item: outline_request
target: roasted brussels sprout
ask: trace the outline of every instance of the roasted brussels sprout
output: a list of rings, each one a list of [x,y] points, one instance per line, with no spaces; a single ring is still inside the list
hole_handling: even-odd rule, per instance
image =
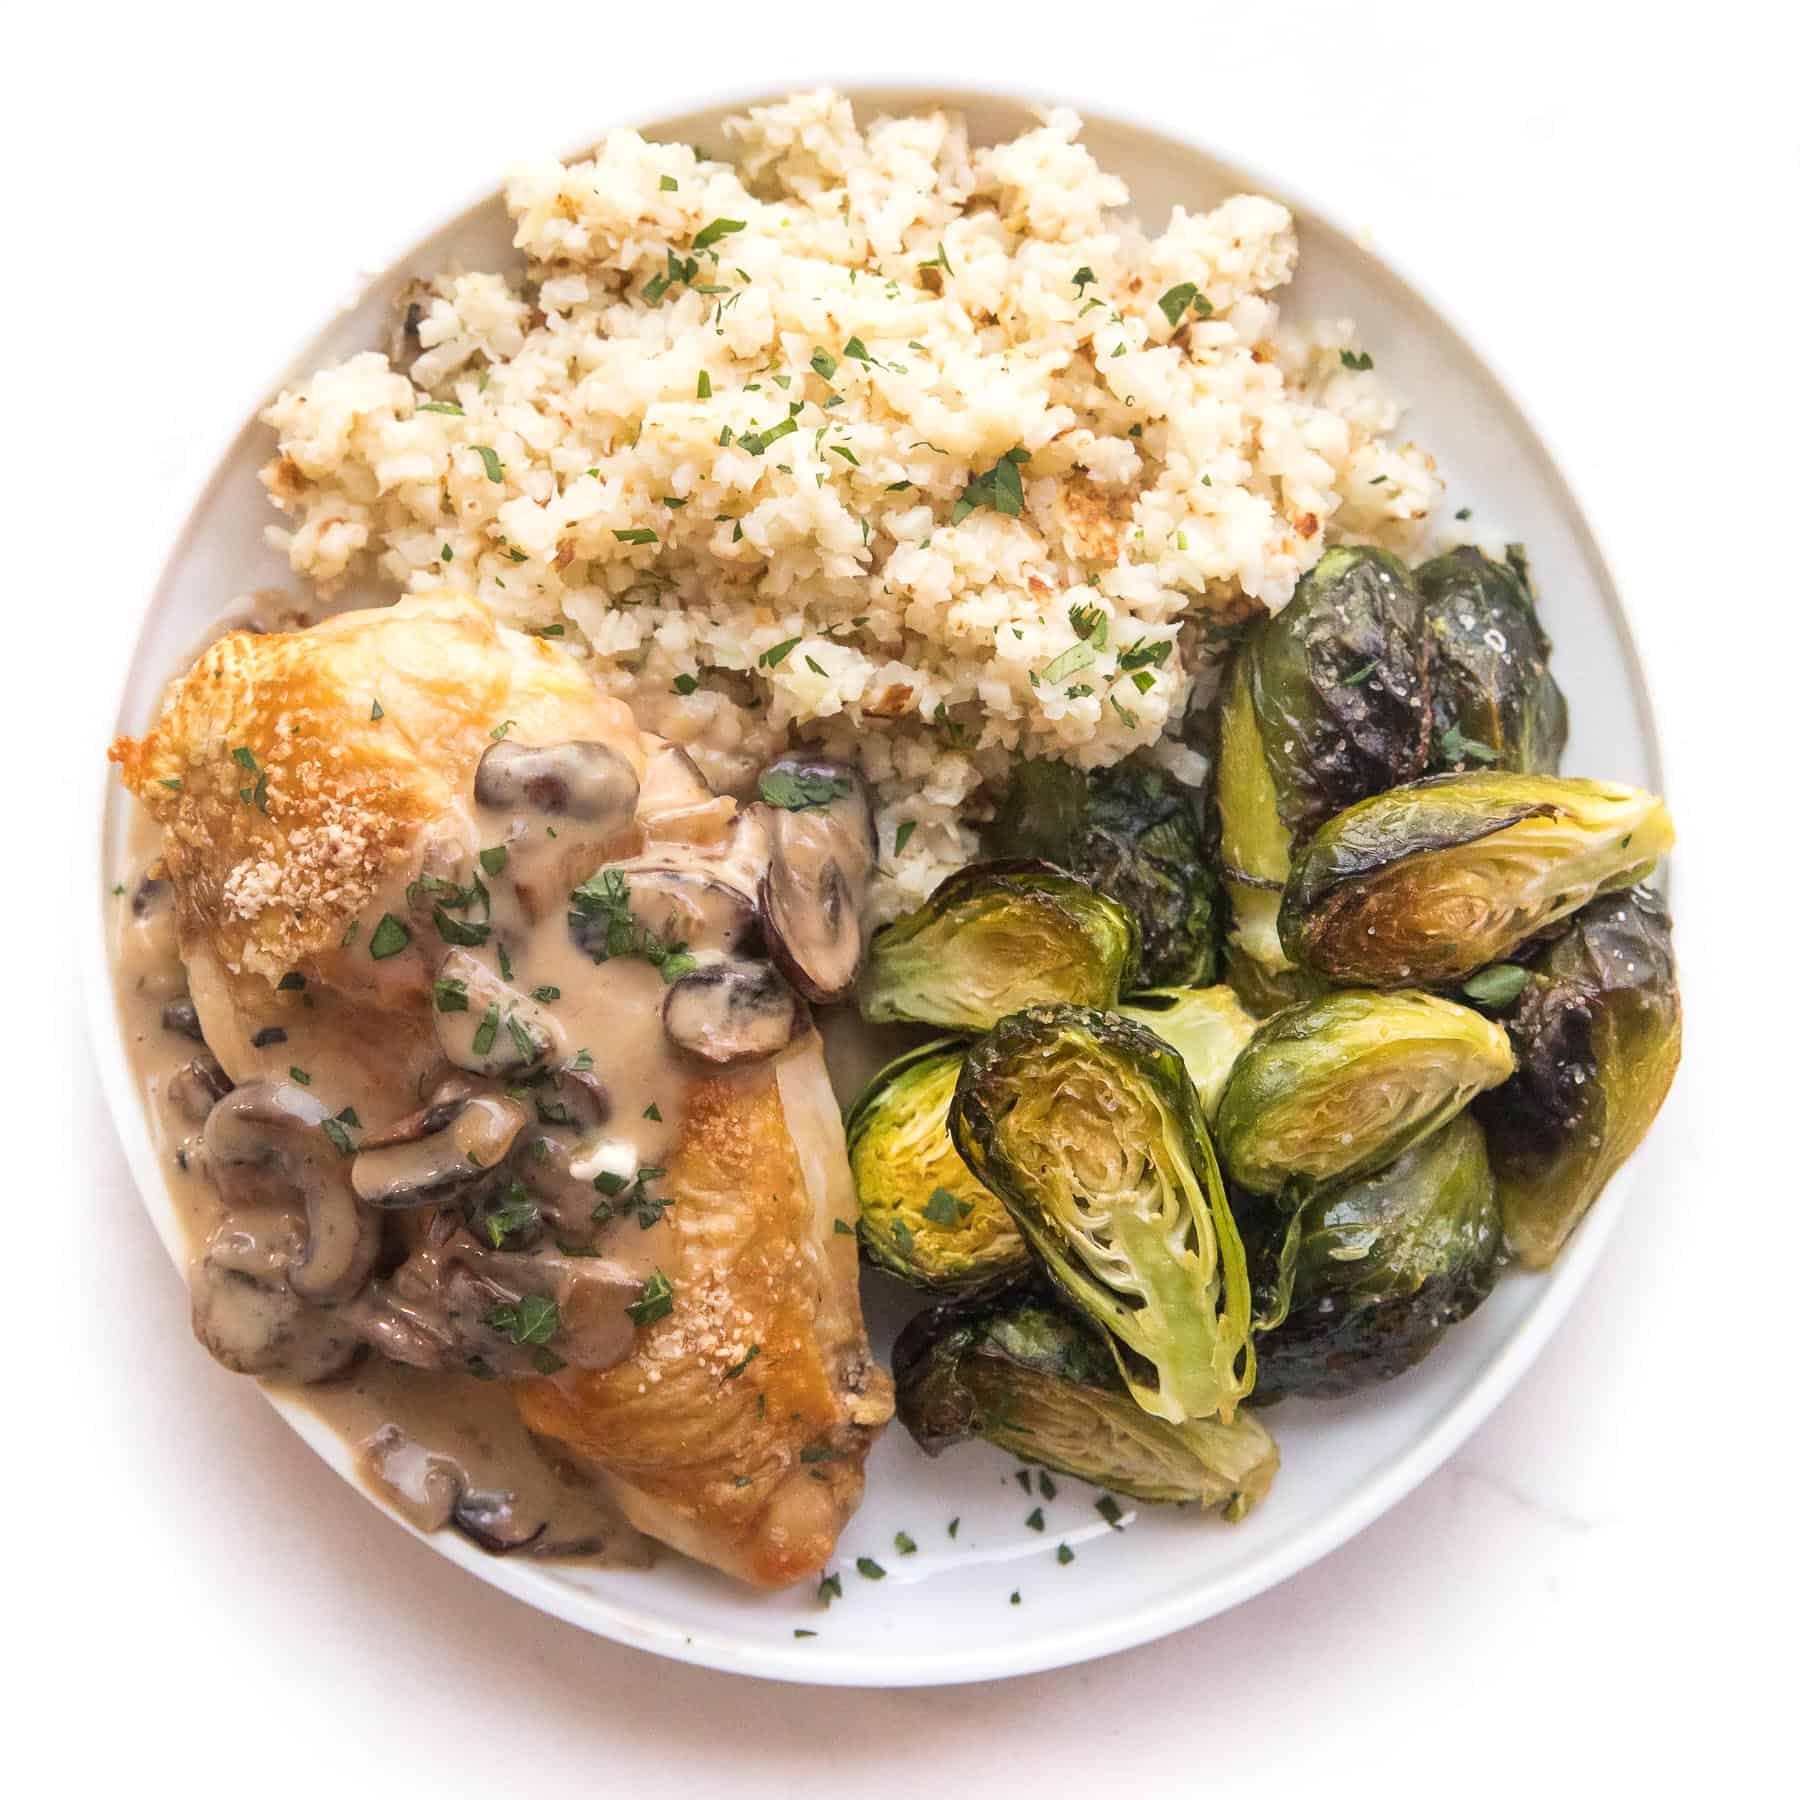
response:
[[[1323,1397],[1345,1394],[1399,1374],[1425,1357],[1452,1324],[1465,1317],[1489,1294],[1498,1271],[1502,1242],[1499,1202],[1481,1129],[1465,1112],[1380,1170],[1314,1195],[1291,1218],[1266,1201],[1239,1207],[1258,1298],[1280,1289],[1279,1324],[1257,1336],[1259,1402],[1292,1394]]]
[[[1430,655],[1419,592],[1403,566],[1388,553],[1363,547],[1328,550],[1281,612],[1255,627],[1237,654],[1222,703],[1216,791],[1225,882],[1233,907],[1234,937],[1256,959],[1279,969],[1289,961],[1276,934],[1276,913],[1291,854],[1334,814],[1361,798],[1423,774],[1430,743]]]
[[[1136,1404],[1121,1381],[1105,1340],[1080,1318],[1035,1296],[1008,1296],[988,1305],[936,1309],[916,1316],[902,1332],[893,1354],[898,1414],[920,1447],[933,1456],[953,1444],[978,1435],[1021,1458],[1148,1502],[1194,1502],[1239,1520],[1267,1493],[1280,1461],[1276,1445],[1252,1414],[1241,1408],[1230,1423],[1211,1417],[1177,1424],[1149,1415]]]
[[[1220,898],[1217,879],[1203,844],[1195,793],[1141,755],[1110,768],[1084,772],[1060,761],[1028,761],[1019,766],[986,840],[992,855],[1045,860],[1080,877],[1123,904],[1137,921],[1142,937],[1140,979],[1149,985],[1206,984],[1216,979]]]
[[[1675,841],[1672,820],[1658,797],[1619,784],[1493,771],[1433,777],[1366,799],[1329,821],[1295,863],[1280,908],[1280,939],[1301,966],[1335,981],[1376,986],[1456,982],[1509,955],[1523,942],[1602,893],[1631,885],[1645,874]]]
[[[1576,915],[1568,930],[1533,959],[1531,977],[1504,1020],[1518,1060],[1518,1074],[1479,1103],[1497,1172],[1508,1243],[1521,1262],[1532,1267],[1547,1267],[1609,1178],[1646,1134],[1671,1085],[1681,1054],[1682,1012],[1668,915],[1654,892],[1640,888],[1598,899]]]
[[[1508,1079],[1514,1063],[1505,1032],[1473,1010],[1423,993],[1350,990],[1294,1006],[1264,1021],[1231,1070],[1217,1113],[1218,1150],[1234,1183],[1252,1193],[1279,1197],[1284,1210],[1295,1210],[1318,1186],[1378,1169],[1447,1122],[1477,1094]]]
[[[859,997],[863,1016],[872,1022],[914,1021],[967,1031],[983,1031],[1007,1014],[1047,1001],[1110,1007],[1137,964],[1137,929],[1126,908],[1074,877],[1040,863],[974,864],[949,876],[923,905],[887,926],[874,939]]]
[[[916,1286],[941,1295],[965,1295],[1024,1274],[1032,1265],[1029,1253],[1004,1205],[970,1174],[948,1135],[948,1112],[965,1056],[963,1043],[941,1039],[903,1055],[877,1073],[851,1109],[846,1122],[849,1156],[861,1216],[859,1234],[865,1255],[873,1265]]]
[[[1202,988],[1173,988],[1149,990],[1135,994],[1118,1008],[1122,1015],[1144,1025],[1179,1053],[1198,1092],[1206,1119],[1211,1122],[1233,1062],[1255,1032],[1255,1022],[1228,986]]]
[[[1567,705],[1547,665],[1551,645],[1541,626],[1521,568],[1491,559],[1474,547],[1463,547],[1424,563],[1415,573],[1435,654],[1432,676],[1433,747],[1430,768],[1435,772],[1486,766],[1517,772],[1555,774],[1567,735]]]
[[[1276,968],[1260,961],[1236,942],[1228,940],[1223,949],[1224,979],[1253,1019],[1263,1019],[1286,1007],[1330,991],[1330,984],[1300,969],[1291,966]]]
[[[1066,1297],[1105,1333],[1136,1404],[1173,1424],[1218,1413],[1227,1420],[1254,1383],[1254,1364],[1248,1345],[1249,1293],[1244,1256],[1193,1084],[1177,1052],[1142,1026],[1116,1015],[1075,1006],[1034,1007],[1005,1019],[970,1049],[951,1109],[951,1136],[972,1172],[1003,1199],[1028,1242]]]

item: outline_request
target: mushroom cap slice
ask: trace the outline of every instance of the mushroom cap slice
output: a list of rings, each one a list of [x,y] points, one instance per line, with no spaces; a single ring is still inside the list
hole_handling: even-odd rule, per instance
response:
[[[769,953],[790,983],[809,1000],[826,1004],[843,998],[854,985],[864,950],[861,914],[878,849],[871,798],[861,775],[846,763],[792,753],[773,762],[758,780],[765,803],[771,859],[759,887],[759,908]]]
[[[528,1121],[526,1111],[513,1100],[499,1095],[476,1094],[413,1114],[421,1127],[413,1138],[360,1149],[351,1164],[351,1181],[359,1200],[383,1210],[415,1208],[461,1199],[474,1184],[486,1179],[508,1155]]]
[[[681,1050],[704,1061],[721,1066],[773,1056],[807,1029],[809,1018],[805,1004],[769,962],[730,960],[705,966],[673,984],[664,1000],[663,1021],[668,1038]]]
[[[474,794],[479,805],[503,811],[528,811],[575,819],[622,830],[629,826],[637,808],[639,785],[636,769],[614,749],[598,742],[575,740],[538,747],[501,739],[483,753],[475,775]]]

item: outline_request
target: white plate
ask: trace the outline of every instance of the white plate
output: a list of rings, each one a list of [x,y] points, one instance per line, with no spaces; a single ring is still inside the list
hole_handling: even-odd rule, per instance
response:
[[[739,1673],[839,1685],[913,1685],[993,1678],[1068,1664],[1150,1640],[1233,1606],[1316,1560],[1372,1521],[1445,1460],[1518,1379],[1580,1291],[1625,1200],[1630,1168],[1616,1178],[1550,1276],[1508,1275],[1485,1306],[1415,1372],[1330,1408],[1289,1401],[1268,1415],[1284,1457],[1272,1496],[1247,1522],[1232,1528],[1187,1511],[1147,1509],[1113,1531],[1095,1511],[1093,1489],[1061,1480],[1053,1502],[1019,1491],[1013,1460],[977,1443],[928,1462],[895,1426],[870,1457],[867,1500],[839,1546],[844,1599],[823,1611],[810,1591],[761,1597],[673,1556],[649,1573],[589,1571],[486,1556],[448,1532],[426,1541],[473,1574],[551,1614],[626,1644]],[[1407,425],[1451,477],[1449,501],[1528,544],[1572,717],[1568,769],[1661,787],[1649,697],[1617,593],[1567,482],[1501,382],[1420,288],[1309,205],[1288,183],[1246,171],[1166,131],[1087,114],[1086,140],[1104,166],[1127,178],[1138,214],[1155,229],[1177,200],[1193,208],[1246,189],[1283,198],[1300,219],[1302,276],[1282,301],[1293,317],[1348,313],[1385,378],[1413,403]],[[234,595],[293,580],[261,535],[272,514],[254,478],[272,439],[252,421],[237,434],[181,528],[132,653],[117,716],[119,730],[142,729],[159,688]],[[454,262],[477,269],[513,266],[509,224],[492,196],[415,245],[291,360],[293,374],[385,340],[392,297],[409,277]],[[148,1210],[178,1266],[185,1256],[111,1013],[103,920],[96,920],[88,964],[94,1034],[110,1104]],[[850,90],[860,113],[943,102],[963,110],[978,141],[995,141],[1031,122],[1024,103],[944,90]],[[699,113],[642,124],[645,134],[719,143],[719,119],[747,103],[742,96]],[[348,1450],[304,1409],[274,1398],[285,1419],[346,1479],[354,1480]],[[873,1337],[883,1353],[907,1307],[887,1282],[865,1281]],[[102,851],[104,883],[119,878],[125,800],[109,789]],[[855,1573],[857,1556],[874,1556],[888,1572],[878,1583]],[[904,1558],[892,1546],[903,1530],[920,1548]],[[1064,1567],[1054,1553],[1066,1542],[1077,1557]],[[1044,1531],[1024,1522],[1042,1504]]]

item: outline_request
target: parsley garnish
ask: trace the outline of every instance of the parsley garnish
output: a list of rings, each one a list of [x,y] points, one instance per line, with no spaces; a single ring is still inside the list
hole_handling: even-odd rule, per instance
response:
[[[380,702],[377,697],[372,703],[369,717],[372,722],[378,722],[386,716]]]
[[[500,1017],[498,1002],[489,1005],[474,1033],[472,1047],[475,1054],[484,1057],[491,1051],[497,1037]]]
[[[713,220],[700,231],[693,240],[693,249],[703,252],[724,237],[745,230],[745,221],[719,218]]]
[[[838,360],[822,347],[815,348],[810,361],[810,366],[827,382],[831,381],[835,375],[838,365]]]
[[[561,1324],[557,1302],[541,1296],[529,1295],[514,1303],[503,1303],[492,1308],[483,1317],[484,1325],[507,1336],[515,1344],[546,1344]]]
[[[1059,682],[1072,675],[1093,665],[1097,659],[1094,645],[1088,639],[1082,639],[1054,659],[1042,672],[1042,679],[1053,682]]]
[[[801,641],[801,637],[797,636],[780,642],[761,653],[758,658],[759,666],[770,668],[778,667]]]
[[[502,483],[504,466],[499,456],[492,447],[484,445],[471,446],[481,458],[488,480],[496,484]]]
[[[934,1224],[945,1227],[955,1227],[974,1210],[972,1203],[960,1201],[946,1188],[938,1187],[933,1192],[922,1209],[922,1216]]]
[[[496,877],[505,869],[508,859],[508,849],[502,845],[479,850],[478,859],[483,870],[491,877]]]
[[[877,1562],[868,1556],[858,1556],[855,1563],[858,1573],[868,1580],[880,1580],[885,1578],[886,1570]]]
[[[1196,283],[1184,282],[1171,287],[1157,301],[1171,328],[1179,326],[1183,317],[1198,298],[1198,289]]]
[[[1345,368],[1355,371],[1367,371],[1373,368],[1372,359],[1367,353],[1340,350],[1340,362]]]
[[[321,1131],[334,1146],[340,1155],[347,1156],[354,1154],[355,1146],[340,1118],[331,1118],[321,1122]]]
[[[631,912],[629,885],[622,871],[608,866],[571,892],[572,920],[578,915],[605,920],[605,942],[596,948],[588,934],[589,955],[598,963],[617,957],[640,957],[659,969],[665,982],[671,984],[697,966],[683,942],[668,943],[640,923]]]
[[[1019,467],[1029,459],[1029,453],[1016,446],[1004,455],[992,468],[977,475],[965,488],[953,506],[951,520],[952,525],[959,523],[977,508],[987,507],[1005,516],[1018,516],[1022,510],[1022,488]]]
[[[676,694],[684,697],[692,694],[698,689],[699,685],[697,678],[691,674],[683,673],[676,676],[672,684],[672,691]]]
[[[458,404],[433,401],[420,404],[416,410],[420,412],[446,415],[460,417],[464,416],[463,410]]]
[[[1439,746],[1442,756],[1451,761],[1471,760],[1490,765],[1498,760],[1499,752],[1483,742],[1465,737],[1457,726],[1453,725],[1439,738]]]
[[[1524,968],[1514,964],[1501,963],[1490,966],[1465,981],[1462,986],[1463,994],[1481,1006],[1498,1008],[1508,1005],[1520,995],[1529,980],[1528,972]]]
[[[625,1309],[635,1324],[642,1327],[668,1316],[673,1310],[673,1289],[663,1271],[658,1267],[646,1282],[642,1298],[628,1305]]]
[[[659,542],[658,534],[650,528],[632,528],[627,530],[613,529],[613,535],[616,540],[633,545],[651,545]]]
[[[1045,1520],[1042,1506],[1033,1509],[1025,1521],[1027,1528],[1041,1533],[1045,1528]]]
[[[895,1533],[894,1542],[896,1551],[902,1555],[908,1555],[916,1553],[918,1547],[916,1542],[905,1530]]]
[[[436,1010],[443,1013],[468,1011],[467,985],[463,979],[450,977],[440,977],[433,983],[433,997]]]
[[[486,922],[469,922],[455,918],[440,901],[433,904],[432,917],[440,938],[447,944],[464,947],[477,947],[486,943],[491,931],[491,925]]]
[[[852,791],[849,776],[834,776],[774,768],[764,772],[758,780],[758,793],[765,802],[782,810],[800,811],[824,807]]]
[[[724,1372],[724,1379],[729,1380],[734,1379],[743,1374],[748,1367],[761,1353],[760,1345],[753,1343],[743,1357]]]
[[[894,855],[900,855],[916,830],[916,821],[908,820],[900,823],[896,829],[894,839]]]
[[[532,989],[532,997],[538,1001],[547,1004],[558,1000],[561,996],[561,988],[551,985],[542,985]]]
[[[842,1597],[841,1578],[836,1572],[822,1578],[818,1585],[817,1596],[822,1603],[828,1606],[832,1600]]]
[[[1096,1509],[1109,1526],[1115,1529],[1121,1529],[1121,1511],[1116,1501],[1111,1495],[1104,1494],[1095,1503]]]
[[[373,960],[382,960],[397,954],[406,948],[412,941],[412,931],[403,921],[391,913],[384,913],[369,939],[369,954]],[[346,946],[353,932],[346,935]]]

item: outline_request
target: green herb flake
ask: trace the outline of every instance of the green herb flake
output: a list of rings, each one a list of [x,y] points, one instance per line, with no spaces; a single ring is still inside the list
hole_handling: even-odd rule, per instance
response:
[[[642,1115],[645,1119],[655,1122],[663,1122],[663,1116],[657,1103],[652,1102],[644,1110]]]
[[[917,822],[912,820],[900,822],[895,831],[893,850],[896,857],[903,851],[915,832]]]
[[[1057,1489],[1055,1483],[1047,1471],[1040,1469],[1036,1478],[1039,1492],[1045,1500],[1052,1500],[1056,1497]]]
[[[1082,639],[1056,657],[1042,672],[1042,679],[1051,682],[1058,682],[1093,665],[1097,659],[1095,648],[1089,640]]]
[[[1451,762],[1466,760],[1487,764],[1497,762],[1499,753],[1484,742],[1466,737],[1457,726],[1452,725],[1439,738],[1440,753]]]
[[[290,1077],[304,1087],[310,1087],[312,1080],[310,1073],[298,1066],[290,1066],[289,1073]]]
[[[855,1228],[842,1218],[838,1217],[833,1219],[833,1230],[835,1234],[855,1236]]]
[[[1174,285],[1159,297],[1158,305],[1172,328],[1177,327],[1198,296],[1198,286],[1191,281]]]
[[[851,791],[852,783],[850,776],[834,776],[772,767],[759,777],[758,793],[765,802],[782,810],[799,811],[825,807]]]
[[[828,453],[836,454],[847,461],[853,466],[860,467],[860,463],[854,452],[849,447],[841,445],[831,445]]]
[[[466,981],[451,977],[439,977],[433,984],[433,998],[435,1009],[441,1013],[463,1012],[468,1010],[468,999]]]
[[[841,1577],[836,1572],[821,1578],[816,1591],[817,1597],[821,1603],[827,1606],[834,1600],[842,1598]]]
[[[1372,358],[1366,353],[1340,349],[1339,358],[1341,365],[1349,370],[1362,372],[1373,368]]]
[[[484,872],[491,877],[498,877],[506,867],[508,859],[508,849],[503,845],[479,850],[478,859]]]
[[[868,1556],[858,1556],[855,1563],[858,1573],[868,1580],[880,1580],[885,1578],[886,1570],[877,1562]]]
[[[471,446],[480,457],[488,480],[496,484],[502,483],[504,466],[499,456],[492,447],[484,445]]]
[[[391,913],[384,913],[374,929],[369,941],[369,954],[373,960],[383,960],[402,952],[412,942],[412,931],[402,920]]]
[[[498,741],[503,740],[508,736],[516,721],[509,718],[503,720],[488,732],[491,740]]]
[[[698,679],[691,674],[683,673],[676,676],[672,684],[672,690],[675,694],[685,697],[694,693],[699,687]]]
[[[906,1531],[900,1531],[895,1534],[893,1542],[897,1553],[903,1555],[915,1554],[918,1548],[916,1541]]]
[[[1075,1552],[1066,1542],[1058,1545],[1056,1553],[1056,1559],[1059,1565],[1066,1566],[1075,1560]]]
[[[1350,687],[1359,686],[1366,682],[1379,666],[1379,659],[1372,659],[1344,679],[1343,686]]]
[[[354,1143],[343,1123],[337,1117],[322,1121],[320,1129],[341,1156],[349,1156],[355,1153]]]
[[[372,722],[378,722],[386,716],[378,698],[373,700],[369,717]]]
[[[964,489],[952,508],[951,525],[958,524],[973,511],[985,507],[1005,516],[1018,516],[1022,510],[1022,485],[1019,469],[1029,458],[1029,453],[1016,446],[999,459],[993,467],[977,475]]]
[[[955,1517],[948,1523],[947,1534],[953,1540],[957,1537],[960,1525],[960,1517]]]
[[[471,922],[455,918],[441,902],[433,904],[432,917],[440,939],[447,944],[462,947],[478,947],[486,943],[491,933],[491,925],[486,922]]]
[[[1028,1529],[1039,1532],[1045,1530],[1045,1521],[1042,1507],[1036,1507],[1026,1518],[1025,1523]]]
[[[1498,1008],[1508,1005],[1518,997],[1528,983],[1529,977],[1527,970],[1515,964],[1500,963],[1486,968],[1464,982],[1461,990],[1466,997],[1481,1006]]]
[[[658,533],[649,528],[631,528],[626,530],[614,529],[612,534],[617,541],[633,545],[650,545],[659,543]]]
[[[794,1628],[793,1635],[795,1639],[811,1639],[819,1636],[816,1631],[804,1628]]]
[[[464,416],[463,409],[456,403],[432,401],[419,404],[416,410],[420,412],[460,417]]]
[[[642,1297],[625,1308],[636,1326],[642,1327],[668,1316],[673,1310],[673,1289],[663,1271],[658,1267],[646,1282]]]
[[[722,218],[717,218],[704,227],[694,238],[692,247],[697,251],[705,251],[726,236],[745,230],[745,221]]]
[[[487,1009],[474,1034],[472,1048],[476,1055],[485,1057],[492,1049],[497,1037],[500,1017],[498,1003],[491,1003]]]
[[[832,381],[838,367],[838,360],[822,347],[814,349],[809,365],[823,379],[828,382]]]
[[[1122,1514],[1117,1502],[1110,1494],[1103,1494],[1095,1503],[1095,1507],[1107,1524],[1114,1529],[1122,1529]]]
[[[1087,285],[1094,283],[1097,279],[1092,268],[1084,265],[1075,272],[1071,280],[1077,291],[1078,296],[1082,293]]]
[[[1464,507],[1459,509],[1455,512],[1454,517],[1458,521],[1468,521],[1472,516],[1472,509]]]
[[[674,192],[679,190],[679,183],[676,178],[663,173],[659,179],[659,190],[666,192]]]
[[[761,1346],[753,1343],[743,1357],[724,1372],[724,1379],[731,1380],[740,1376],[746,1371],[750,1364],[761,1355]]]
[[[932,1223],[944,1227],[956,1227],[973,1211],[972,1203],[959,1201],[950,1191],[940,1186],[934,1190],[922,1209],[923,1217]]]
[[[515,1302],[498,1304],[483,1315],[483,1325],[504,1335],[515,1345],[545,1345],[560,1326],[560,1317],[557,1302],[542,1296],[528,1295]]]

